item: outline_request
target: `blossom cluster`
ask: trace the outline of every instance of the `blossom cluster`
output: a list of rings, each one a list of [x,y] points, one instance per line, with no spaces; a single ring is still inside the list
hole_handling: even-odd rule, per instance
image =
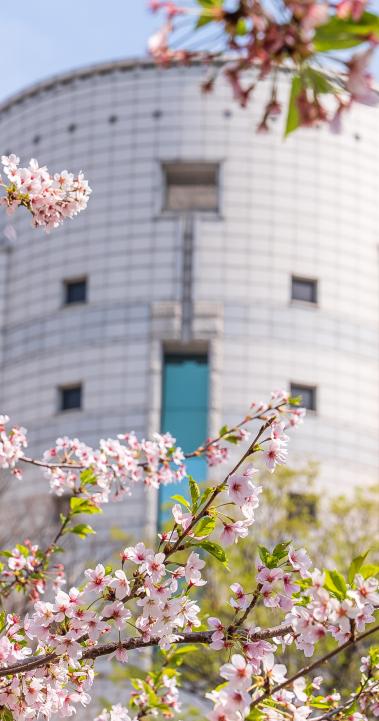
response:
[[[7,710],[15,721],[71,717],[78,706],[87,707],[95,676],[94,658],[109,653],[117,662],[128,663],[129,650],[150,645],[158,645],[165,661],[162,669],[148,674],[145,680],[134,679],[129,708],[118,704],[98,715],[97,721],[132,721],[160,711],[167,717],[180,710],[177,673],[169,662],[176,644],[200,641],[219,653],[227,649],[231,661],[221,665],[220,676],[225,682],[207,695],[214,707],[207,717],[212,721],[243,721],[255,705],[266,721],[305,721],[320,701],[314,694],[318,683],[290,677],[279,657],[283,645],[293,645],[306,656],[311,656],[318,641],[327,635],[340,647],[353,641],[372,622],[379,603],[378,582],[370,566],[364,567],[364,556],[354,560],[347,580],[336,571],[314,569],[306,550],[283,541],[270,550],[260,545],[254,584],[247,590],[236,579],[231,585],[232,622],[203,615],[198,591],[207,583],[205,555],[210,554],[223,564],[227,561],[224,547],[247,536],[263,489],[253,481],[258,473],[250,458],[260,452],[270,470],[287,459],[288,429],[302,421],[303,413],[284,392],[276,391],[268,404],[253,404],[249,419],[260,420],[260,428],[239,462],[220,484],[201,491],[195,480],[189,477],[189,498],[175,495],[170,527],[158,534],[156,547],[139,542],[122,549],[120,568],[106,567],[101,563],[86,569],[81,584],[63,591],[64,573],[58,572],[44,601],[39,597],[47,588],[39,566],[48,567],[55,541],[45,553],[28,541],[8,552],[2,573],[17,590],[32,577],[34,607],[22,619],[12,612],[5,613],[0,634],[0,708]],[[45,454],[41,463],[57,492],[66,487],[74,491],[70,510],[61,527],[69,531],[72,516],[93,511],[89,502],[100,504],[136,480],[155,487],[183,472],[185,457],[169,434],[155,435],[152,441],[139,441],[133,433],[100,443],[96,451],[75,439],[62,438]],[[361,663],[365,680],[356,698],[362,710],[360,721],[378,708],[373,672],[378,663],[373,657]],[[250,625],[249,614],[258,603],[279,615],[280,624],[264,630]],[[23,457],[11,433],[7,434],[3,416],[4,462],[14,468]],[[239,442],[248,438],[224,426],[214,444],[234,435]],[[339,698],[329,695],[321,700],[330,710]],[[76,529],[85,535],[87,527],[80,524]],[[207,454],[207,443],[199,451]],[[0,586],[0,597],[8,598]]]
[[[375,610],[379,605],[378,580],[372,577],[364,579],[361,575],[357,574],[351,587],[348,586],[336,596],[332,584],[328,582],[327,575],[316,569],[310,576],[310,583],[302,593],[302,598],[307,598],[307,605],[294,605],[288,618],[296,634],[296,647],[302,650],[306,656],[313,656],[315,643],[329,634],[340,644],[344,643],[356,632],[360,633],[375,620],[374,615]]]
[[[57,439],[56,445],[44,454],[43,460],[48,466],[45,472],[53,492],[59,496],[68,491],[74,491],[83,486],[83,478],[80,473],[80,469],[91,469],[91,477],[97,488],[94,492],[87,491],[93,501],[99,505],[110,500],[121,500],[123,496],[130,494],[132,485],[139,482],[154,488],[182,480],[186,474],[183,451],[175,445],[176,441],[169,433],[163,434],[155,433],[152,440],[139,440],[134,433],[120,435],[115,439],[101,440],[97,450],[77,440],[65,437]]]
[[[282,639],[282,644],[293,644],[307,656],[313,656],[315,644],[327,635],[333,637],[341,647],[357,633],[362,633],[375,619],[375,611],[379,606],[378,579],[369,576],[365,578],[358,572],[348,585],[339,574],[311,569],[311,562],[305,550],[290,547],[286,553],[278,552],[277,560],[281,565],[271,565],[271,569],[259,562],[256,577],[260,597],[265,606],[289,611],[285,617],[290,629]],[[271,705],[265,708],[268,720],[280,721],[288,717],[288,711],[294,721],[302,721],[312,714],[312,704],[320,706],[319,700],[311,698],[313,691],[319,688],[320,678],[307,685],[304,678],[297,678],[292,685],[292,691],[281,687],[287,685],[287,670],[284,664],[276,663],[275,656],[280,649],[280,639],[253,641],[256,630],[253,626],[240,646],[241,653],[232,655],[231,662],[220,668],[220,675],[228,681],[207,695],[214,702],[214,708],[208,715],[209,721],[242,721],[249,713],[251,706],[261,701],[263,705],[266,694],[262,694],[261,689],[270,689]],[[211,616],[207,622],[212,631],[211,648],[215,650],[233,647],[233,643],[220,619]],[[362,689],[368,689],[366,696],[361,690],[359,696],[362,709],[369,708],[375,715],[379,713],[378,692],[378,681],[363,684]],[[230,586],[233,593],[230,603],[236,614],[246,612],[251,602],[251,595],[245,591],[238,582]],[[371,658],[362,659],[361,671],[367,674],[374,669]],[[340,700],[340,695],[336,693],[327,698],[331,704]],[[272,702],[279,704],[274,714]],[[359,717],[353,721],[362,721],[365,717]]]
[[[4,563],[0,563],[0,594],[7,590],[17,586],[28,591],[30,599],[35,601],[39,599],[40,595],[45,593],[47,585],[47,580],[44,573],[42,572],[47,560],[45,552],[40,548],[38,544],[32,544],[30,540],[26,539],[23,544],[18,544],[11,550],[3,550],[0,553],[5,559]],[[57,591],[66,583],[63,563],[56,563],[49,571],[49,580],[52,590]]]
[[[80,590],[74,587],[67,592],[59,589],[53,602],[36,601],[33,612],[25,617],[23,623],[14,615],[7,615],[5,631],[0,640],[0,669],[26,659],[32,654],[32,645],[36,654],[56,653],[58,657],[53,669],[42,669],[14,677],[11,684],[0,685],[0,704],[11,710],[15,719],[37,719],[42,712],[49,719],[54,713],[62,717],[72,715],[73,704],[87,705],[90,699],[88,692],[94,677],[92,665],[85,661],[85,651],[96,645],[101,637],[113,630],[126,634],[132,611],[125,605],[137,595],[137,611],[133,621],[144,642],[158,637],[160,647],[166,649],[181,637],[177,633],[199,626],[199,606],[186,595],[177,594],[179,579],[184,577],[195,586],[200,578],[199,570],[204,564],[196,553],[191,553],[184,568],[180,566],[169,572],[165,565],[165,555],[147,548],[140,542],[134,547],[127,547],[122,554],[123,565],[128,562],[137,567],[141,581],[136,592],[122,568],[111,573],[99,563],[94,569],[87,569],[84,574],[86,579]],[[167,689],[162,702],[173,708],[178,706],[175,684],[167,678]],[[121,644],[115,653],[116,659],[124,663],[129,659]]]
[[[234,98],[242,107],[246,107],[259,81],[271,76],[271,92],[257,130],[264,133],[269,130],[270,122],[282,112],[282,100],[278,98],[277,67],[292,70],[294,76],[291,91],[286,133],[291,132],[298,126],[308,127],[327,122],[333,132],[339,131],[342,116],[354,102],[376,105],[379,99],[368,67],[379,38],[379,23],[377,15],[366,12],[367,0],[341,0],[335,4],[327,0],[303,2],[296,0],[280,0],[274,12],[271,5],[258,0],[252,2],[240,1],[231,9],[228,2],[211,0],[206,3],[200,2],[197,10],[182,2],[162,2],[151,0],[150,7],[153,12],[162,11],[165,16],[164,25],[149,39],[148,50],[157,63],[167,65],[173,62],[186,63],[195,60],[203,62],[209,74],[203,85],[203,90],[208,93],[213,87],[217,76],[221,70],[231,87]],[[328,60],[329,52],[357,46],[363,46],[362,51],[349,56],[345,54],[338,57],[344,71],[339,75],[322,71],[322,59]],[[202,27],[209,28],[210,23],[221,30],[216,48],[209,47],[207,36],[202,42]],[[220,43],[223,44],[225,60],[220,62]],[[199,49],[194,49],[198,35]],[[188,47],[183,43],[182,36],[188,41]],[[212,67],[212,59],[217,60]]]
[[[37,160],[31,159],[27,167],[20,167],[20,158],[13,154],[0,157],[6,179],[5,183],[0,177],[0,185],[5,189],[5,195],[0,198],[0,204],[7,208],[8,213],[12,214],[20,206],[26,207],[31,213],[34,227],[42,227],[48,232],[52,229],[58,227],[65,219],[72,218],[87,207],[89,197],[92,191],[82,172],[75,176],[66,170],[51,175],[46,166],[39,166]]]
[[[10,468],[15,475],[19,475],[19,470],[15,468],[17,463],[24,453],[23,449],[27,446],[26,429],[18,426],[14,426],[9,430],[7,431],[6,427],[10,420],[7,415],[0,415],[0,468],[5,469]]]
[[[37,463],[43,467],[53,493],[59,496],[69,492],[90,497],[93,502],[98,505],[114,500],[120,500],[131,492],[131,486],[141,481],[145,486],[154,488],[183,480],[187,473],[185,462],[186,456],[180,447],[176,446],[176,439],[169,433],[154,433],[151,440],[139,439],[134,432],[118,435],[116,439],[100,440],[99,447],[94,449],[76,438],[62,437],[57,439],[55,445],[44,453],[42,461]],[[249,439],[249,432],[240,426],[255,420],[269,420],[272,434],[265,441],[268,445],[262,456],[271,472],[276,465],[286,461],[288,438],[283,431],[301,423],[305,414],[305,409],[289,404],[289,393],[281,390],[273,392],[270,403],[253,403],[249,413],[240,425],[233,428],[224,427],[218,439],[209,439],[202,446],[187,457],[203,454],[211,467],[228,461],[229,453],[226,444],[241,444]],[[23,450],[27,445],[26,429],[15,426],[7,431],[9,416],[1,415],[0,420],[0,468],[9,468],[21,479],[19,461],[34,462],[24,457]],[[82,475],[83,470],[91,473]]]

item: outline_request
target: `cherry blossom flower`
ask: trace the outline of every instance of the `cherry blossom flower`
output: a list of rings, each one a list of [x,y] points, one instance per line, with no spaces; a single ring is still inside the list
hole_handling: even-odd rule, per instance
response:
[[[249,599],[241,585],[238,583],[233,583],[230,587],[234,594],[235,594],[235,598],[230,598],[230,605],[238,610],[242,610],[246,609],[249,604]]]
[[[220,669],[220,673],[221,677],[229,681],[231,685],[246,689],[249,687],[251,681],[252,671],[251,664],[247,663],[243,656],[239,654],[234,654],[231,658],[231,663],[224,664]]]
[[[291,546],[288,553],[288,559],[294,570],[299,572],[302,578],[305,578],[309,576],[308,572],[310,567],[311,567],[312,563],[305,549],[294,550]]]
[[[251,480],[254,474],[255,474],[259,471],[249,464],[242,473],[235,473],[228,478],[228,490],[229,496],[233,502],[240,506],[244,505],[250,498],[255,497],[256,488],[255,487]],[[258,503],[256,499],[256,506]]]
[[[116,570],[114,574],[114,578],[109,582],[109,586],[114,589],[116,599],[121,600],[128,596],[130,592],[130,585],[124,571],[120,570]]]
[[[105,574],[105,570],[103,565],[98,564],[94,570],[88,568],[85,572],[85,576],[90,580],[86,587],[86,592],[96,592],[103,591],[110,581],[111,577]]]
[[[205,561],[201,560],[198,553],[192,552],[189,557],[185,569],[185,577],[188,583],[194,586],[200,586],[206,584],[206,581],[201,578],[201,570],[205,565]]]
[[[9,185],[3,184],[7,195],[0,198],[0,204],[6,207],[9,214],[13,213],[19,205],[25,206],[32,214],[34,227],[43,227],[48,232],[53,228],[57,227],[67,218],[72,218],[86,208],[89,197],[92,191],[81,172],[76,176],[64,170],[51,176],[46,166],[40,167],[35,159],[31,159],[28,167],[19,167],[20,160],[15,154],[1,157],[4,173],[8,179]]]

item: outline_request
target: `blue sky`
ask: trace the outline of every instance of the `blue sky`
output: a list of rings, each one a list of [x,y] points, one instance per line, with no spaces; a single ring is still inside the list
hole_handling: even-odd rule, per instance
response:
[[[19,0],[13,3],[2,0],[0,12],[2,35],[2,73],[0,89],[0,100],[32,83],[54,74],[84,65],[124,57],[138,57],[146,54],[146,43],[149,36],[159,25],[159,17],[152,15],[146,9],[147,0],[66,0],[59,2],[52,0]],[[378,50],[375,65],[376,75],[379,79],[379,54]],[[378,0],[374,0],[373,6],[378,6]]]
[[[0,12],[2,43],[2,68],[0,90],[0,100],[30,84],[53,74],[83,65],[124,57],[134,57],[146,54],[146,41],[153,30],[159,26],[159,18],[146,11],[146,0],[66,0],[59,2],[52,0],[19,0],[13,3],[2,0]]]

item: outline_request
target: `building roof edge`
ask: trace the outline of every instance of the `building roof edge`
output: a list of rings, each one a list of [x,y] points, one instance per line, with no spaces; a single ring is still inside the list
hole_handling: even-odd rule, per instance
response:
[[[59,73],[50,76],[42,80],[27,86],[23,89],[5,98],[0,104],[0,112],[3,112],[27,98],[31,97],[44,91],[52,89],[56,85],[63,85],[77,79],[85,79],[97,75],[104,75],[119,70],[125,71],[140,68],[150,68],[157,67],[155,62],[151,59],[146,57],[140,58],[127,58],[87,65],[72,70]]]

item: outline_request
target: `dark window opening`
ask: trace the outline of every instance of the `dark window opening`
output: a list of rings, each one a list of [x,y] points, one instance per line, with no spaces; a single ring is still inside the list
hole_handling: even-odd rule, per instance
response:
[[[288,496],[288,520],[294,520],[315,521],[317,517],[317,499],[315,495],[311,494],[306,494],[291,492]]]
[[[299,300],[304,302],[313,303],[317,303],[317,280],[313,279],[302,278],[294,276],[292,278],[292,289],[291,294],[292,300]]]
[[[219,206],[219,167],[216,163],[196,162],[180,162],[169,164],[164,164],[163,169],[165,177],[165,200],[164,209],[179,212],[192,211],[217,211]]]
[[[110,124],[113,124],[117,122],[118,120],[118,116],[116,115],[111,115],[108,120]]]
[[[82,385],[77,383],[76,385],[64,387],[60,388],[60,410],[65,411],[77,409],[81,409],[82,405]]]
[[[301,397],[300,405],[308,410],[316,411],[316,387],[314,386],[303,385],[301,384],[291,383],[290,388],[290,393],[292,397]]]
[[[64,301],[65,305],[80,303],[85,303],[87,299],[87,282],[85,278],[69,280],[64,281]]]
[[[68,127],[67,129],[69,133],[75,132],[76,128],[77,130],[77,125],[75,123],[71,123]]]

